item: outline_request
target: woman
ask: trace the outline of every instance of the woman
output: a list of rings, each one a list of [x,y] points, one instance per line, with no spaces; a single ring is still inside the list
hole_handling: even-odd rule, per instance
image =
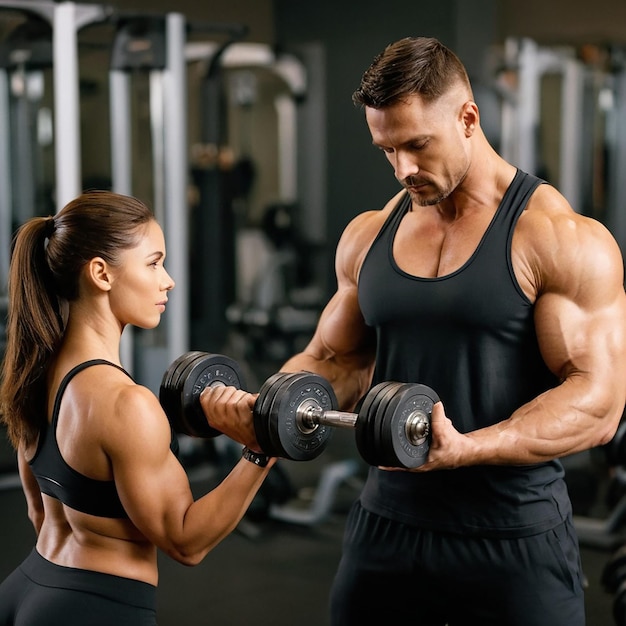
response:
[[[164,268],[165,246],[163,233],[150,210],[136,199],[104,191],[92,191],[77,197],[54,217],[29,219],[16,233],[9,280],[9,312],[6,350],[1,375],[0,412],[18,456],[19,470],[37,540],[34,550],[0,586],[0,624],[56,625],[156,624],[157,547],[184,565],[195,565],[236,527],[275,461],[244,449],[245,455],[217,487],[194,502],[187,475],[171,449],[173,438],[168,420],[154,393],[134,382],[121,366],[119,352],[122,332],[127,323],[145,329],[157,327],[174,283]],[[242,412],[253,408],[245,393],[230,387],[230,393],[242,395]]]

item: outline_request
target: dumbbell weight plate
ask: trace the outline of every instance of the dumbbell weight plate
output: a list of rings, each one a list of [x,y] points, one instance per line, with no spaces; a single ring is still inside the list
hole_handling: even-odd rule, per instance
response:
[[[170,364],[164,373],[160,386],[159,399],[171,423],[179,420],[177,413],[180,409],[177,399],[178,395],[175,380],[177,382],[181,371],[186,368],[190,360],[203,353],[195,351],[191,351],[183,354]]]
[[[276,456],[270,437],[270,429],[269,410],[276,393],[280,386],[279,382],[289,374],[283,372],[279,372],[272,375],[264,382],[259,391],[253,410],[253,420],[256,437],[260,447],[263,452],[271,456]]]
[[[372,421],[372,426],[374,453],[378,466],[394,467],[398,463],[393,454],[385,444],[385,429],[389,428],[387,419],[388,415],[387,411],[390,403],[404,387],[405,383],[397,382],[392,382],[373,408],[374,410],[374,417]]]
[[[357,419],[355,425],[355,442],[360,455],[366,463],[373,464],[370,430],[370,422],[366,419],[370,411],[372,403],[377,396],[384,388],[390,384],[389,382],[381,382],[370,388],[362,402],[357,415]]]
[[[199,396],[205,387],[218,384],[232,386],[241,389],[243,385],[243,374],[237,362],[223,355],[198,352],[187,353],[186,358],[177,363],[175,367],[175,373],[171,374],[170,384],[161,387],[172,392],[169,397],[169,391],[165,391],[165,410],[175,431],[196,437],[208,438],[217,436],[222,433],[210,426],[199,402]],[[164,375],[164,382],[168,374]]]
[[[293,373],[286,373],[278,380],[273,385],[274,389],[270,400],[267,407],[267,419],[269,439],[269,448],[275,452],[274,456],[280,456],[288,458],[282,444],[280,431],[283,426],[279,426],[281,420],[281,416],[278,412],[281,399],[284,396],[285,390],[284,384],[289,383],[293,384],[307,374],[305,372],[297,372]],[[276,400],[280,402],[276,405],[274,404]]]
[[[382,447],[385,457],[391,462],[389,466],[409,468],[415,468],[425,464],[430,446],[430,423],[433,406],[439,399],[436,393],[430,388],[425,385],[417,384],[407,384],[402,386],[389,402],[384,412],[384,426],[382,430]],[[423,438],[416,442],[411,441],[407,433],[407,423],[416,415],[422,415],[427,422],[427,432]]]
[[[297,414],[298,408],[307,403],[312,403],[320,407],[324,411],[337,409],[337,401],[330,383],[320,376],[309,373],[299,373],[287,377],[282,380],[271,404],[269,413],[270,427],[270,436],[277,449],[273,450],[275,455],[297,461],[307,461],[316,458],[326,448],[332,433],[332,427],[321,424],[309,430],[302,428]]]
[[[355,439],[358,451],[365,462],[374,466],[379,465],[379,459],[376,453],[375,437],[374,430],[376,426],[376,416],[381,398],[385,395],[389,388],[395,386],[395,382],[385,381],[374,385],[367,394],[360,408],[355,425]]]
[[[184,387],[185,384],[188,379],[190,372],[196,364],[204,360],[209,355],[204,352],[195,351],[188,353],[187,359],[182,363],[181,363],[172,377],[171,386],[176,392]],[[185,407],[181,405],[181,409],[185,410]]]
[[[183,354],[171,364],[166,373],[170,372],[167,383],[164,376],[164,381],[170,389],[176,389],[180,378],[181,372],[187,368],[190,362],[205,355],[207,353],[200,351],[190,351]]]
[[[159,397],[160,402],[169,420],[172,427],[175,432],[183,432],[184,426],[184,420],[182,414],[182,407],[180,397],[180,390],[178,386],[181,372],[189,365],[189,363],[204,353],[197,351],[191,351],[183,354],[173,361],[164,373],[160,386]]]

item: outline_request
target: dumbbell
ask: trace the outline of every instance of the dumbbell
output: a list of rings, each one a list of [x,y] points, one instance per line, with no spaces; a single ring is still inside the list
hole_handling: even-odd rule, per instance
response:
[[[325,409],[336,408],[337,401],[331,386],[325,379],[314,374],[297,373],[274,375],[263,385],[254,407],[254,423],[256,436],[264,453],[294,460],[309,460],[315,458],[325,449],[332,432],[328,426],[302,430],[291,419],[291,409],[280,401],[285,399],[285,389],[289,389],[292,399],[298,396],[298,401]],[[222,434],[210,426],[200,404],[199,397],[205,386],[228,385],[240,389],[245,388],[241,369],[236,361],[224,355],[197,351],[192,351],[179,356],[165,371],[160,386],[159,399],[174,431],[194,437],[212,438]],[[270,385],[278,376],[285,377],[285,385],[275,404],[271,403],[277,390]]]
[[[309,372],[288,373],[280,372],[268,378],[262,385],[253,409],[254,429],[260,446],[266,454],[298,461],[313,460],[326,448],[334,428],[354,428],[358,452],[367,463],[378,466],[413,468],[422,465],[428,456],[432,407],[439,399],[436,393],[425,385],[411,383],[385,382],[375,385],[364,398],[358,413],[337,411],[338,404],[330,383],[321,376]],[[175,431],[193,436],[212,437],[221,433],[209,426],[199,403],[199,396],[206,385],[229,384],[242,389],[240,370],[235,361],[222,355],[193,352],[178,358],[164,374],[160,392],[161,403]]]
[[[199,397],[204,388],[208,386],[232,386],[240,389],[244,387],[244,378],[239,364],[227,356],[199,351],[190,351],[177,358],[165,371],[160,385],[159,400],[175,432],[201,438],[212,438],[223,434],[209,425],[200,404]]]

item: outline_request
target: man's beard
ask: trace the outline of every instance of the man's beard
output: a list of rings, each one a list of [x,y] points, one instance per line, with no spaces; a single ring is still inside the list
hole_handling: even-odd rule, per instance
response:
[[[438,204],[450,195],[451,190],[442,190],[433,185],[430,181],[418,178],[419,177],[409,176],[404,179],[401,183],[407,190],[411,198],[413,203],[419,206],[430,206]],[[434,187],[434,191],[435,195],[424,196],[422,193],[410,189],[425,184]]]
[[[465,179],[469,167],[469,163],[464,172],[458,176],[456,182],[449,184],[446,188],[442,188],[431,181],[420,177],[411,175],[400,181],[404,188],[407,189],[413,203],[418,206],[432,206],[440,203],[451,195]],[[426,185],[434,190],[432,195],[426,196],[416,191],[412,191],[411,187],[418,187],[422,185]]]

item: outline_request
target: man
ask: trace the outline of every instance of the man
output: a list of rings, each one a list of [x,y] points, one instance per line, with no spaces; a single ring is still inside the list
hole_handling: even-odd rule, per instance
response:
[[[624,412],[626,369],[626,304],[621,253],[615,241],[600,223],[576,213],[554,188],[507,163],[491,147],[481,129],[479,113],[464,66],[454,54],[434,38],[406,38],[388,46],[365,73],[353,100],[363,107],[374,145],[383,151],[403,189],[381,210],[362,213],[348,225],[336,249],[337,290],[325,309],[309,346],[285,364],[283,371],[312,370],[330,379],[343,409],[351,410],[371,385],[385,380],[423,383],[433,388],[441,399],[432,411],[432,441],[426,464],[411,472],[370,467],[367,482],[347,521],[342,559],[333,585],[331,611],[333,626],[370,623],[442,626],[582,626],[585,621],[580,559],[562,467],[557,459],[610,441]],[[243,409],[236,420],[215,408],[223,391],[211,390],[201,398],[213,425],[243,441],[250,438]]]

